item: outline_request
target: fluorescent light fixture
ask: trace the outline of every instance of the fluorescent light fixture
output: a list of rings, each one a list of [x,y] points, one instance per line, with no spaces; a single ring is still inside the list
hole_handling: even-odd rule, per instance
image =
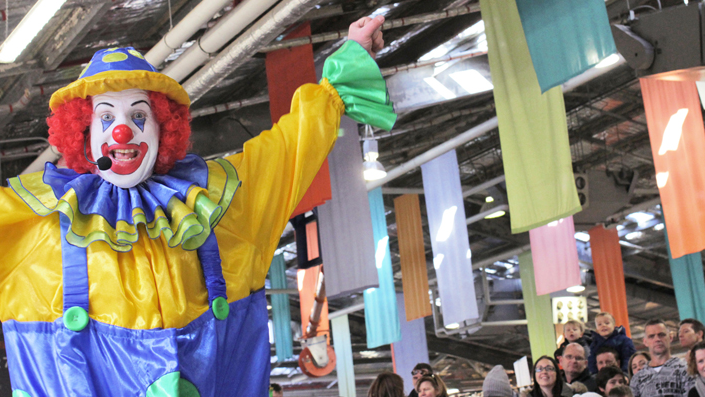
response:
[[[11,63],[15,61],[24,50],[57,12],[67,0],[38,0],[7,38],[0,48],[0,63]]]
[[[581,285],[575,285],[577,286],[573,286],[566,289],[567,292],[574,293],[580,293],[584,291],[585,290],[585,286]]]
[[[487,203],[491,203],[494,202],[494,198],[491,196],[487,196],[485,199],[486,204]]]
[[[664,225],[663,223],[660,223],[656,225],[653,228],[654,230],[659,231],[663,230],[665,226]]]
[[[485,267],[485,272],[491,274],[496,274],[497,272],[497,270],[496,269],[486,268]]]
[[[493,219],[501,217],[505,215],[507,213],[503,210],[499,210],[501,211],[497,211],[486,216],[484,219]]]
[[[444,211],[440,227],[436,236],[436,241],[441,242],[448,240],[453,230],[454,222],[454,218],[457,211],[457,206],[452,206]]]
[[[439,255],[435,256],[433,260],[434,266],[435,269],[439,269],[444,259],[444,254],[437,254]]]
[[[584,232],[576,232],[574,235],[575,239],[576,239],[583,242],[589,242],[590,240],[590,236],[588,233]]]
[[[381,239],[378,242],[375,254],[376,264],[377,269],[381,269],[387,250],[387,243],[390,237],[386,236]]]
[[[612,54],[607,57],[600,62],[596,65],[595,64],[595,68],[599,69],[601,68],[605,68],[609,66],[613,65],[619,61],[619,55],[615,54]]]
[[[458,329],[460,327],[459,323],[453,323],[446,326],[445,327],[445,328],[450,329]]]
[[[663,134],[662,143],[657,154],[662,155],[669,151],[677,151],[682,134],[683,125],[688,113],[687,107],[679,110],[671,116]]]
[[[451,389],[447,389],[447,393],[450,394],[457,394],[461,391],[459,389],[455,388],[449,388]]]
[[[434,77],[428,77],[423,80],[428,84],[440,95],[447,100],[454,99],[457,97],[456,94],[451,91],[439,81]]]
[[[616,228],[619,232],[620,231],[624,229],[624,226],[620,224],[616,226]]]
[[[267,310],[271,310],[272,308],[272,306],[271,305],[267,305]]]
[[[450,74],[450,77],[454,80],[464,89],[470,94],[485,92],[493,89],[493,85],[483,76],[476,70],[469,69],[469,70],[462,71]]]
[[[642,225],[649,221],[653,220],[655,217],[653,214],[645,212],[636,212],[626,216],[626,218],[638,223],[640,225]]]
[[[666,186],[669,176],[669,172],[660,172],[656,174],[657,187],[659,188],[663,188]]]
[[[637,231],[629,233],[624,237],[628,240],[632,240],[640,238],[643,234],[641,231]]]
[[[382,164],[377,161],[372,162],[363,162],[363,176],[366,181],[371,181],[378,180],[383,178],[387,175],[386,171],[382,165]]]

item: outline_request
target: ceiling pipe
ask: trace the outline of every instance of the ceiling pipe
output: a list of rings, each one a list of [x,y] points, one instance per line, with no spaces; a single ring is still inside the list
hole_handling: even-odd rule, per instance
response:
[[[213,16],[227,5],[232,3],[232,0],[203,0],[175,26],[145,55],[145,59],[151,64],[156,67],[160,66],[168,56],[190,38],[206,23],[213,18]]]
[[[495,213],[499,211],[503,211],[508,212],[510,207],[506,204],[502,204],[491,209],[477,214],[470,217],[466,219],[466,224],[469,225],[485,219],[485,217]]]
[[[229,45],[212,60],[186,81],[183,85],[193,102],[197,101],[235,69],[243,64],[248,60],[264,45],[270,42],[282,33],[290,25],[296,22],[304,15],[323,0],[285,0],[270,11],[239,37]]]
[[[162,72],[180,82],[200,66],[208,61],[212,54],[216,53],[233,38],[240,33],[249,25],[256,20],[278,1],[276,0],[244,0],[220,20],[213,28],[209,30],[195,43],[173,62],[168,65]],[[288,27],[289,23],[281,26],[282,30]],[[252,30],[261,25],[257,23]],[[276,37],[280,31],[277,32],[272,39]],[[191,96],[192,101],[198,99]],[[302,15],[297,15],[296,21]],[[243,57],[248,60],[249,55]],[[293,3],[289,1],[283,4]]]
[[[223,104],[216,105],[198,109],[190,112],[192,119],[204,116],[223,112],[231,110],[239,109],[244,107],[251,106],[258,104],[265,103],[269,102],[269,95],[263,95],[261,96],[255,97],[247,99],[235,101]]]
[[[385,177],[375,181],[371,181],[366,184],[367,190],[370,191],[387,183],[446,153],[447,152],[456,148],[489,132],[498,127],[498,121],[496,116],[486,121],[414,158],[403,164],[389,171]],[[563,85],[563,93],[568,92],[585,83],[609,72],[624,64],[625,60],[620,55],[620,61],[608,67],[598,69],[594,67],[570,80]]]
[[[414,123],[400,129],[394,129],[391,131],[383,133],[378,133],[376,131],[372,138],[359,137],[361,141],[368,139],[381,139],[400,135],[439,125],[453,119],[474,114],[492,110],[495,106],[486,106],[484,107],[460,110],[459,110],[444,114],[430,120]]]
[[[454,8],[439,12],[429,13],[386,21],[381,30],[387,30],[395,28],[438,21],[462,15],[473,13],[480,12],[479,4],[473,4],[471,5]],[[280,41],[266,46],[260,49],[260,52],[268,52],[310,44],[320,43],[330,41],[338,40],[347,36],[348,29],[332,32],[322,33],[303,37]]]

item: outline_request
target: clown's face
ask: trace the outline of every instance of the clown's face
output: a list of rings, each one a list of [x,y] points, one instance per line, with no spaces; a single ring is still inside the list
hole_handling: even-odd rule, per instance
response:
[[[159,145],[159,125],[152,112],[149,97],[146,91],[138,89],[130,89],[118,92],[109,92],[92,97],[93,114],[90,129],[90,147],[95,161],[102,156],[109,157],[112,161],[112,167],[105,171],[97,171],[103,179],[119,187],[126,188],[134,187],[151,176],[157,157]]]

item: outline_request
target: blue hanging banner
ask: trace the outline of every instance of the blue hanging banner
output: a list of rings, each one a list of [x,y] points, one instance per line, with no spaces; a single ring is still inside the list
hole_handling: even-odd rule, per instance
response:
[[[282,362],[287,359],[293,357],[293,345],[289,297],[288,294],[272,294],[271,299],[272,313],[274,329],[274,335],[277,361]],[[269,271],[270,284],[272,289],[287,289],[286,265],[282,254],[274,256]]]
[[[399,320],[389,246],[389,241],[382,191],[380,187],[368,193],[372,220],[373,234],[375,245],[375,261],[377,269],[379,282],[379,288],[371,288],[364,291],[365,317],[367,336],[367,345],[369,349],[399,341],[401,337],[400,325]]]
[[[705,323],[705,279],[702,262],[701,252],[685,255],[675,259],[672,257],[669,243],[667,230],[664,228],[671,272],[678,309],[679,315],[681,320],[688,318],[694,318]]]
[[[604,0],[586,0],[576,1],[554,0],[516,0],[525,36],[542,93],[565,82],[589,69],[611,54],[617,53]]]
[[[409,394],[414,388],[411,372],[418,363],[425,363],[429,364],[429,357],[426,334],[424,318],[420,318],[410,321],[406,321],[405,305],[405,301],[402,293],[397,293],[397,302],[402,336],[401,341],[393,343],[392,347],[394,367],[394,371],[404,379],[405,393]]]
[[[331,319],[331,323],[333,336],[333,341],[336,358],[336,369],[338,384],[339,396],[344,397],[356,397],[355,378],[353,362],[353,357],[349,325],[348,314]]]

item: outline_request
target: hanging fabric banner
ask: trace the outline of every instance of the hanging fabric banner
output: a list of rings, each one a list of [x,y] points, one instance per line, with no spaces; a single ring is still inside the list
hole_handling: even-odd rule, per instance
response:
[[[547,225],[530,230],[530,240],[537,295],[549,294],[553,292],[564,290],[569,287],[581,284],[580,271],[573,218],[571,216],[560,220],[551,222]]]
[[[347,117],[341,119],[341,129],[344,133],[338,139],[334,148],[329,157],[333,198],[317,209],[320,222],[320,244],[326,260],[326,292],[329,299],[378,286],[377,270],[374,265],[375,253],[368,196],[362,171],[363,167],[362,155],[357,128],[357,123]]]
[[[535,282],[534,269],[531,252],[525,252],[519,255],[519,263],[523,297],[528,329],[528,335],[530,343],[532,357],[535,359],[544,355],[552,356],[557,346],[556,343],[555,328],[553,322],[551,300],[550,295],[537,295]]]
[[[456,150],[452,150],[421,166],[430,235],[440,298],[444,325],[458,324],[465,320],[479,318],[475,290],[464,203],[460,181]]]
[[[399,341],[401,337],[399,320],[389,246],[389,240],[382,191],[380,187],[368,193],[375,246],[375,262],[378,274],[379,288],[370,288],[364,292],[365,318],[368,348],[373,348]]]
[[[353,356],[349,324],[348,315],[342,315],[331,320],[334,347],[336,358],[336,369],[338,384],[338,395],[342,397],[356,397],[355,378],[353,360]]]
[[[542,95],[536,75],[531,67],[531,60],[521,24],[515,0],[480,0],[481,10],[485,26],[489,49],[488,53],[494,93],[511,220],[512,233],[521,233],[574,214],[581,210],[574,180],[563,95],[560,87],[555,87]]]
[[[603,225],[599,225],[589,230],[593,267],[601,310],[612,314],[615,319],[617,326],[624,326],[628,337],[631,336],[629,322],[622,256],[617,229],[605,229]]]
[[[406,315],[405,320],[409,321],[431,315],[432,312],[428,293],[429,289],[424,240],[419,199],[417,194],[409,194],[396,197],[394,201],[402,279],[404,302]]]
[[[408,395],[414,388],[411,372],[417,363],[429,363],[429,355],[428,351],[425,324],[424,320],[421,317],[411,321],[407,321],[408,316],[405,312],[405,300],[403,294],[397,293],[397,304],[400,317],[401,331],[401,340],[392,344],[392,352],[394,372],[403,378],[405,389],[405,394]]]
[[[670,238],[670,249],[674,258],[702,251],[705,247],[705,230],[702,226],[705,222],[705,155],[705,133],[700,102],[695,83],[691,81],[669,81],[643,77],[640,81],[656,174],[656,180],[659,191],[666,224]]]
[[[288,294],[272,294],[271,299],[272,313],[276,354],[278,362],[282,362],[289,358],[293,357],[293,339],[291,325],[291,319],[289,298]],[[283,255],[275,255],[272,261],[269,271],[270,284],[272,289],[287,289],[286,266]]]
[[[320,253],[318,233],[316,211],[315,209],[312,216],[307,217],[303,214],[297,215],[290,220],[295,231],[295,235],[297,252],[297,267],[300,269],[305,269],[322,264],[322,259]],[[309,256],[309,247],[311,247],[311,253]]]
[[[305,83],[317,83],[316,73],[314,64],[312,44],[300,46],[267,53],[265,62],[270,102],[270,112],[273,124],[277,122],[280,117],[290,112],[291,100],[296,89]],[[331,199],[330,175],[328,161],[326,160],[291,216],[303,214]],[[285,37],[288,39],[311,36],[310,23],[306,21]]]
[[[604,0],[583,0],[576,2],[560,0],[515,0],[533,64],[542,92],[561,84],[589,69],[611,54],[615,53],[616,49]]]
[[[674,290],[676,298],[680,319],[693,318],[705,323],[705,277],[703,271],[703,267],[702,256],[700,252],[686,255],[674,259],[671,254],[668,242],[669,238],[667,228],[663,230],[666,238],[666,240],[673,285],[677,286]]]

